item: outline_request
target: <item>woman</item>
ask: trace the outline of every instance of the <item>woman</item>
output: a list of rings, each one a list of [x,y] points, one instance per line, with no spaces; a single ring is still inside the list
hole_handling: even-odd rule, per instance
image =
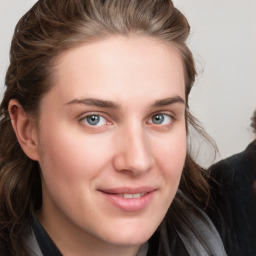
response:
[[[11,48],[10,65],[6,75],[6,90],[1,106],[0,178],[1,218],[0,226],[2,249],[6,255],[201,255],[225,255],[223,245],[213,225],[200,208],[204,207],[209,197],[205,173],[191,158],[187,149],[188,124],[197,125],[189,112],[188,98],[196,73],[192,55],[185,42],[189,34],[189,26],[185,18],[169,0],[90,0],[64,0],[52,1],[40,0],[20,20],[15,30]]]

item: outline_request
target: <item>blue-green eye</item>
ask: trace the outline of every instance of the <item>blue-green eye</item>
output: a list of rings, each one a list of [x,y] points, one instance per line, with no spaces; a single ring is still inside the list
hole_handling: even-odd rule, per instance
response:
[[[152,116],[150,120],[150,124],[151,123],[159,125],[164,125],[169,124],[172,120],[171,116],[170,116],[166,114],[157,114],[153,116]]]
[[[91,126],[99,126],[104,125],[108,122],[107,121],[103,116],[97,115],[88,115],[90,116],[86,116],[82,121]]]

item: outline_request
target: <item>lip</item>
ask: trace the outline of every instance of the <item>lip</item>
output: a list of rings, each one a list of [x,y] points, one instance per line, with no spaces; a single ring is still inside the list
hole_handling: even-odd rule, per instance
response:
[[[134,212],[142,210],[148,206],[152,200],[156,191],[156,189],[152,187],[140,187],[136,188],[124,187],[123,188],[119,187],[121,188],[116,188],[99,190],[102,194],[111,204],[120,209],[127,212]],[[128,194],[136,195],[141,194],[141,196],[137,198],[126,198],[121,195]]]

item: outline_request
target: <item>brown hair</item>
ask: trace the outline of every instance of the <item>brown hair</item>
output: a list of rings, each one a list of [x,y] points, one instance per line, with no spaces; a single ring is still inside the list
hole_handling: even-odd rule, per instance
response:
[[[251,126],[252,128],[254,133],[256,134],[256,110],[255,110],[252,117],[251,118],[252,123],[251,121]]]
[[[73,48],[83,43],[102,39],[113,35],[134,36],[139,35],[151,37],[172,44],[179,50],[184,66],[186,102],[195,79],[196,72],[193,57],[185,42],[190,32],[189,24],[183,14],[175,8],[170,0],[60,0],[56,1],[46,0],[40,0],[19,20],[14,33],[10,53],[10,64],[5,79],[6,89],[0,111],[0,192],[0,238],[12,251],[13,255],[25,255],[25,250],[22,239],[32,213],[41,206],[41,188],[40,171],[38,163],[28,158],[22,150],[15,136],[8,111],[8,104],[11,99],[17,99],[27,114],[38,118],[39,112],[39,104],[44,94],[48,92],[54,84],[54,64],[58,56],[66,50]],[[208,198],[209,189],[204,177],[205,173],[192,159],[188,151],[180,185],[180,189],[192,199],[198,206],[203,206]],[[189,108],[187,103],[186,115],[187,123],[191,124],[201,133],[196,121],[189,112]],[[171,218],[175,220],[175,199],[169,210]]]

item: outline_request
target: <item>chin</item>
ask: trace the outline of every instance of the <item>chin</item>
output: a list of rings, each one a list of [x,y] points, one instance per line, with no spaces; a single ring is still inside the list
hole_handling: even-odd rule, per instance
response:
[[[140,245],[144,243],[149,240],[149,239],[153,234],[155,232],[155,228],[154,230],[143,229],[140,227],[136,227],[138,228],[134,228],[134,230],[130,230],[130,228],[122,228],[124,229],[120,231],[120,230],[116,232],[116,233],[109,236],[106,242],[112,244],[114,244],[120,246],[131,246]]]
[[[110,226],[106,227],[104,238],[108,238],[109,242],[118,245],[123,246],[127,246],[140,245],[144,243],[150,239],[150,238],[155,232],[161,223],[161,222],[165,215],[164,212],[160,215],[155,216],[151,214],[149,216],[143,215],[138,218],[128,218],[120,220],[116,219]]]

